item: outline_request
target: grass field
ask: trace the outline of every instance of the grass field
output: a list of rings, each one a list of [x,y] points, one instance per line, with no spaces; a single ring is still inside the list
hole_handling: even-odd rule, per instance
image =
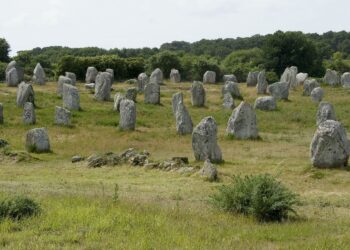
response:
[[[16,194],[25,194],[40,202],[44,211],[38,216],[17,222],[8,220],[0,221],[0,249],[350,249],[350,169],[320,170],[311,167],[309,156],[309,146],[316,128],[316,106],[309,97],[302,97],[302,88],[290,92],[290,101],[278,101],[278,111],[270,112],[257,111],[259,132],[262,139],[257,141],[242,141],[229,139],[225,135],[226,125],[232,111],[222,110],[221,85],[205,85],[207,93],[207,103],[205,108],[192,108],[190,102],[190,83],[173,84],[168,82],[161,89],[161,105],[156,106],[143,104],[143,95],[138,95],[137,112],[137,127],[135,132],[123,132],[118,130],[119,114],[112,111],[113,102],[97,102],[79,83],[82,111],[73,112],[73,126],[68,128],[53,125],[55,105],[61,105],[62,100],[56,97],[56,83],[50,83],[45,86],[35,86],[37,124],[33,126],[22,125],[22,110],[15,105],[16,89],[0,85],[0,101],[4,106],[5,125],[0,125],[0,137],[10,142],[12,150],[24,150],[24,139],[26,131],[34,127],[46,127],[50,135],[52,154],[31,154],[36,160],[17,162],[7,159],[0,160],[0,197]],[[177,173],[124,166],[89,169],[85,163],[71,164],[71,157],[77,154],[88,156],[96,152],[120,152],[131,147],[149,151],[153,160],[164,160],[176,156],[188,156],[193,166],[201,166],[202,163],[194,161],[191,145],[191,136],[180,136],[176,134],[175,123],[171,107],[171,96],[178,91],[183,91],[186,103],[195,125],[206,116],[212,115],[219,125],[218,141],[223,153],[224,163],[217,166],[220,180],[213,183],[201,180],[196,174],[190,176]],[[259,223],[253,219],[217,211],[208,204],[208,196],[214,193],[219,185],[229,183],[233,175],[248,175],[268,172],[301,196],[301,204],[296,208],[299,216],[282,223]],[[325,100],[333,103],[338,118],[349,131],[350,125],[350,91],[339,88],[325,87]],[[244,99],[253,104],[256,97],[256,89],[240,85]],[[129,85],[115,83],[114,90],[124,91]],[[115,189],[116,183],[119,187],[117,203]]]

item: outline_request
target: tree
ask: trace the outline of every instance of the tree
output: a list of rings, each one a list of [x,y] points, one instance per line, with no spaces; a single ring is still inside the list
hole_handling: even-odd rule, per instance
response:
[[[0,38],[0,62],[9,62],[10,57],[9,59],[10,46],[7,41],[4,38]]]
[[[176,69],[180,69],[181,71],[181,65],[180,60],[176,53],[175,53],[168,51],[163,51],[149,58],[148,64],[148,68],[147,66],[149,72],[153,71],[156,68],[160,68],[162,71],[165,77],[167,77],[170,75],[171,69],[175,68]]]

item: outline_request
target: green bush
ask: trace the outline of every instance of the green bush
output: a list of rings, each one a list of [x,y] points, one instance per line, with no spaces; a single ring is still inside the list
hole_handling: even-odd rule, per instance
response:
[[[18,220],[22,219],[23,218],[28,217],[39,214],[41,210],[39,204],[37,203],[33,200],[27,197],[21,196],[16,196],[14,197],[8,198],[1,201],[0,202],[0,219],[7,218]]]
[[[7,63],[0,62],[0,81],[5,81],[6,75],[5,77],[5,72],[7,65]]]
[[[228,186],[224,185],[219,188],[219,192],[210,197],[210,200],[212,204],[222,210],[234,213],[241,213],[247,215],[252,215],[260,221],[280,221],[288,217],[289,212],[296,213],[293,207],[298,201],[298,196],[294,193],[290,191],[272,176],[266,174],[266,175],[247,176],[243,178],[241,177],[235,177],[232,184]]]

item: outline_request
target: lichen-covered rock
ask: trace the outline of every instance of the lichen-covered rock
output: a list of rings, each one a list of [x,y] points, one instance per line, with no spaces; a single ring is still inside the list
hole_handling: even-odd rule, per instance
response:
[[[223,101],[223,105],[224,109],[234,109],[235,107],[234,99],[233,98],[231,94],[229,93],[225,93],[224,96]]]
[[[247,81],[247,87],[254,87],[256,86],[258,82],[258,78],[259,72],[249,72],[247,78],[246,83]]]
[[[160,88],[159,84],[150,82],[151,83],[146,84],[144,92],[144,102],[148,104],[160,104]]]
[[[119,128],[122,130],[135,130],[136,120],[136,107],[135,103],[131,100],[127,99],[123,99],[120,104],[120,115]]]
[[[320,102],[322,101],[324,96],[324,92],[322,88],[321,87],[317,87],[312,90],[310,95],[313,102]]]
[[[181,76],[179,72],[180,71],[176,69],[172,69],[170,73],[170,78],[171,82],[175,83],[179,83],[181,80]]]
[[[34,83],[36,83],[42,85],[46,83],[46,77],[45,72],[40,63],[37,63],[37,64],[33,72],[33,79]]]
[[[224,75],[223,78],[223,82],[226,83],[228,81],[230,81],[238,83],[236,76],[234,74],[230,74],[228,75]]]
[[[137,96],[137,92],[138,92],[136,87],[131,87],[133,88],[128,88],[125,94],[125,98],[131,100],[136,103]]]
[[[296,66],[290,66],[292,67],[287,67],[281,77],[280,82],[287,82],[290,89],[291,88],[295,88],[298,84],[296,76],[298,72],[298,70]]]
[[[341,77],[341,83],[344,88],[350,88],[350,74],[349,72],[345,72]]]
[[[346,131],[340,122],[332,120],[326,120],[320,124],[313,138],[310,146],[311,160],[314,167],[321,168],[327,168],[342,167],[347,166],[349,156],[350,148],[348,139]]]
[[[217,180],[217,170],[215,166],[209,161],[211,160],[205,160],[204,164],[200,171],[199,170],[199,175],[209,181],[213,181]]]
[[[62,95],[63,90],[63,86],[64,84],[68,84],[73,85],[71,78],[64,76],[59,76],[57,86],[57,95],[61,97]]]
[[[144,92],[145,85],[149,82],[149,79],[146,73],[143,73],[139,74],[137,82],[137,86],[139,87],[137,87],[139,92]]]
[[[155,83],[159,85],[163,84],[163,72],[158,68],[154,70],[151,75],[150,78],[149,82],[151,83]]]
[[[183,103],[183,94],[180,92],[176,93],[172,96],[172,108],[174,116],[176,115],[176,111],[179,104],[182,103]]]
[[[50,143],[48,134],[46,129],[44,128],[36,128],[29,130],[26,135],[26,141],[25,146],[27,151],[30,152],[42,153],[46,152],[50,152]]]
[[[101,72],[96,76],[95,83],[95,89],[94,98],[99,101],[108,101],[110,100],[111,84],[111,75],[107,72]]]
[[[63,107],[64,107],[70,110],[80,110],[80,97],[78,89],[74,86],[68,84],[64,84],[63,87]]]
[[[320,85],[317,81],[318,80],[312,79],[308,80],[305,80],[304,82],[303,89],[304,87],[303,94],[305,96],[310,96],[313,89],[321,86]]]
[[[95,83],[95,82],[98,72],[96,68],[91,66],[92,67],[88,67],[86,73],[85,82],[89,84],[90,83]]]
[[[12,68],[7,72],[6,73],[6,80],[7,86],[12,87],[16,87],[18,85],[19,81],[18,73],[16,68]]]
[[[267,111],[272,111],[277,109],[276,101],[274,97],[270,96],[265,96],[267,97],[258,97],[255,102],[254,107],[256,109]]]
[[[15,61],[11,61],[7,66],[5,70],[5,74],[6,80],[8,86],[12,86],[16,87],[18,84],[24,80],[24,69]],[[15,73],[16,74],[12,76],[8,76],[8,72],[14,68],[16,69]],[[15,77],[10,81],[12,82],[7,82],[11,79],[8,79],[8,77]],[[16,79],[18,81],[13,81]]]
[[[178,103],[177,106],[175,113],[176,123],[176,127],[177,133],[182,135],[187,134],[191,134],[193,130],[193,125],[191,117],[187,109],[183,103],[182,101]]]
[[[117,92],[114,96],[114,100],[113,111],[120,112],[120,104],[122,100],[126,99],[124,95],[121,93]]]
[[[302,85],[303,85],[305,81],[306,81],[308,77],[308,73],[303,73],[301,72],[297,74],[296,77],[297,86]]]
[[[217,125],[215,119],[210,116],[202,119],[200,123],[195,127],[192,133],[192,146],[194,153],[195,159],[198,160],[203,161],[208,159],[212,162],[222,162],[222,155],[221,150],[217,143]]]
[[[333,87],[340,85],[340,76],[338,72],[334,70],[327,69],[326,72],[325,76],[324,77],[324,82]]]
[[[23,123],[27,125],[32,125],[36,123],[35,109],[33,104],[31,102],[27,102],[24,104],[23,113]]]
[[[70,121],[71,119],[71,112],[68,110],[64,108],[57,106],[55,108],[55,124],[57,125],[61,125],[68,126],[72,123]]]
[[[257,78],[257,85],[256,83],[257,92],[258,96],[260,94],[266,94],[268,86],[268,83],[266,79],[265,72],[266,71],[262,71],[258,73]]]
[[[242,100],[244,98],[241,95],[239,88],[239,84],[235,82],[229,81],[227,81],[222,88],[222,93],[223,97],[226,93],[230,93],[232,97],[238,99]]]
[[[288,82],[279,82],[269,85],[268,90],[268,91],[276,100],[280,100],[280,99],[284,100],[288,100],[289,92],[289,86],[290,86]]]
[[[205,105],[206,93],[204,87],[202,83],[198,81],[194,81],[191,87],[191,98],[192,106],[198,107],[202,107]]]
[[[204,74],[203,79],[203,83],[207,83],[214,84],[216,83],[216,72],[212,71],[206,71]]]
[[[256,114],[254,110],[250,104],[246,102],[242,101],[239,106],[234,109],[230,118],[228,122],[226,131],[228,135],[231,135],[238,139],[256,139],[259,137],[258,132]]]
[[[316,117],[316,125],[318,125],[327,120],[337,120],[333,105],[331,103],[325,102],[321,102],[319,105]]]
[[[71,79],[71,83],[74,87],[76,84],[76,74],[71,72],[65,72],[65,77],[67,77]]]
[[[114,70],[109,68],[104,71],[110,74],[111,82],[111,86],[114,82]]]
[[[16,104],[19,107],[23,107],[24,105],[24,103],[29,102],[33,103],[34,106],[35,104],[35,97],[34,90],[31,84],[23,82],[22,83],[18,85],[17,93]]]

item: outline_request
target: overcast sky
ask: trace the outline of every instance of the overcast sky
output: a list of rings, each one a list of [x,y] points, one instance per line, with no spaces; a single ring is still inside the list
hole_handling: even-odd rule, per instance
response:
[[[330,30],[337,31],[343,30],[350,31],[350,21],[349,16],[350,0],[187,0],[99,0],[95,1],[85,0],[0,0],[7,2],[2,4],[2,10],[0,14],[0,37],[4,37],[10,44],[13,56],[16,51],[55,45],[78,47],[95,46],[105,48],[117,48],[158,47],[163,43],[178,40],[193,42],[204,38],[209,39],[244,37],[256,34],[263,34],[272,33],[278,30],[288,31],[287,30],[322,33]]]

